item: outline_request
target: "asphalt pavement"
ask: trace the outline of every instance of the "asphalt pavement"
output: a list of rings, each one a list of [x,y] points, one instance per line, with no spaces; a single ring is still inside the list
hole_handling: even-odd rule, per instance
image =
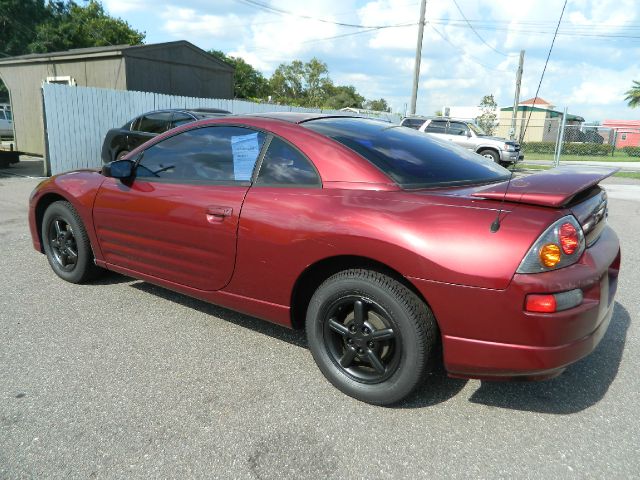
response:
[[[636,322],[640,313],[640,182],[610,179],[610,222],[622,238],[623,260],[616,305],[610,329],[595,352],[555,379],[537,383],[499,383],[457,380],[435,375],[409,400],[394,408],[373,407],[342,395],[323,378],[313,362],[302,332],[294,332],[113,273],[87,286],[67,284],[53,274],[44,256],[32,250],[26,219],[28,195],[39,180],[0,173],[0,478],[259,478],[377,478],[633,478],[640,472],[640,418],[639,411],[640,331]],[[24,165],[10,173],[25,174]]]

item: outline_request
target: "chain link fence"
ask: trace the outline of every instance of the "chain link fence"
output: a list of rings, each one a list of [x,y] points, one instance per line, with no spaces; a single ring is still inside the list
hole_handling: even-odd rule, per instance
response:
[[[627,160],[631,157],[636,157],[640,162],[640,128],[613,128],[594,124],[584,123],[581,118],[568,114],[563,126],[562,113],[550,117],[547,113],[535,114],[530,117],[526,116],[516,118],[516,128],[512,131],[510,123],[502,122],[497,128],[495,135],[506,138],[513,138],[521,143],[525,160],[546,160],[558,162],[562,159],[591,161],[616,159]]]

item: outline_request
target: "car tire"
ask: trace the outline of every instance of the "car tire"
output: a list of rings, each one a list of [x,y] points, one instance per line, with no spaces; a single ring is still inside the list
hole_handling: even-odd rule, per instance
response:
[[[324,376],[336,387],[344,393],[359,400],[376,405],[390,405],[407,397],[424,379],[429,370],[429,364],[436,351],[438,332],[436,321],[429,307],[414,292],[398,281],[384,274],[372,270],[354,269],[340,272],[327,279],[316,291],[310,301],[306,318],[306,334],[313,357]]]
[[[57,201],[48,206],[44,214],[41,229],[41,237],[45,253],[52,269],[61,278],[72,283],[82,283],[95,278],[104,271],[94,264],[94,257],[86,230],[80,216],[71,204],[65,201]]]
[[[121,151],[116,155],[115,160],[119,160],[121,159],[131,151],[128,150],[125,150]]]
[[[481,151],[480,150],[479,154],[486,158],[490,159],[496,163],[500,164],[500,157],[498,153],[496,151],[488,149],[486,149]]]

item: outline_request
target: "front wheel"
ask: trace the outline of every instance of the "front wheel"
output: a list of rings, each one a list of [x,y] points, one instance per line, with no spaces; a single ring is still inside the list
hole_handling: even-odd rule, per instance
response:
[[[94,259],[88,235],[81,219],[77,212],[69,202],[63,201],[58,201],[51,204],[44,213],[41,232],[44,249],[51,268],[61,278],[72,283],[81,283],[96,277],[102,270],[94,264]]]
[[[487,149],[479,152],[480,155],[493,161],[496,163],[500,163],[500,157],[498,153],[496,151]]]
[[[391,277],[375,271],[355,269],[337,273],[325,281],[312,296],[307,313],[306,329],[309,346],[315,361],[326,378],[343,393],[368,403],[380,405],[393,404],[408,396],[419,384],[428,372],[428,364],[435,351],[437,339],[437,326],[430,308],[411,290]]]
[[[116,157],[116,160],[120,160],[126,156],[126,155],[130,153],[130,151],[128,150],[123,150],[118,153]]]

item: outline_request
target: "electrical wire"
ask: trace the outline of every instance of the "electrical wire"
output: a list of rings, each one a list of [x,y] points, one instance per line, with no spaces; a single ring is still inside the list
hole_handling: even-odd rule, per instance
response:
[[[488,43],[485,40],[476,30],[473,26],[469,21],[460,7],[456,0],[452,0],[454,4],[468,26],[478,38],[481,42],[495,52],[503,56],[507,57],[514,56],[518,56],[515,54],[507,54],[503,52],[498,50]]]
[[[456,45],[443,33],[439,30],[432,24],[428,20],[427,25],[447,43],[452,47],[457,50],[461,52],[464,56],[468,57],[472,62],[477,64],[490,71],[501,71],[506,72],[506,70],[489,66],[485,64],[479,60],[475,57],[471,55],[460,47]]]
[[[405,26],[404,24],[390,25],[366,25],[332,21],[332,20],[325,19],[297,13],[272,6],[258,0],[237,0],[252,7],[256,7],[268,12],[281,15],[286,15],[309,20],[346,27],[365,29],[376,29],[393,27],[398,26]]]
[[[556,30],[549,49],[540,79],[537,88],[533,103],[526,122],[525,127],[521,134],[519,138],[521,144],[524,138],[533,112],[533,108],[535,108],[535,104],[537,100],[547,67],[555,42],[560,25],[562,21],[568,0],[565,0],[560,16],[557,23]],[[514,114],[518,114],[515,111]]]

